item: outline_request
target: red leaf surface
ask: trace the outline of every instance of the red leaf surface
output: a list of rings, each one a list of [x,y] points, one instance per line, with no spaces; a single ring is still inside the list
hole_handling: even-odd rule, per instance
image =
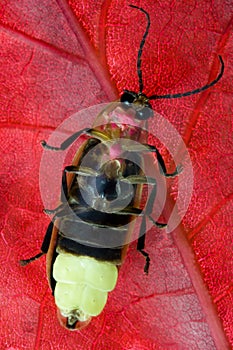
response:
[[[145,94],[161,94],[191,90],[215,78],[219,68],[217,53],[222,55],[226,65],[224,77],[215,87],[199,95],[176,100],[161,100],[153,104],[154,109],[172,123],[182,136],[191,156],[194,174],[194,190],[189,208],[182,222],[174,232],[167,234],[153,228],[148,232],[146,246],[151,258],[151,269],[148,277],[143,274],[143,259],[137,252],[135,243],[131,244],[126,261],[121,270],[117,288],[110,296],[105,311],[81,332],[72,333],[61,328],[57,321],[54,303],[46,279],[44,258],[24,268],[19,266],[18,260],[35,254],[39,249],[49,220],[42,212],[43,207],[39,189],[39,169],[42,152],[40,140],[47,139],[52,131],[71,114],[90,105],[113,100],[122,89],[138,90],[136,71],[136,59],[138,47],[145,27],[145,18],[141,13],[129,7],[127,1],[102,1],[26,0],[18,2],[0,0],[0,31],[1,49],[0,53],[1,163],[0,191],[1,195],[0,244],[1,268],[0,349],[14,350],[29,349],[73,349],[114,349],[185,349],[220,350],[229,349],[233,343],[232,194],[232,180],[229,173],[232,168],[232,73],[233,53],[232,30],[232,2],[219,0],[209,1],[133,1],[134,5],[143,6],[151,15],[151,27],[143,55],[143,73]],[[159,126],[155,120],[150,120],[150,130],[155,131]],[[171,189],[170,205],[176,197],[175,184]]]

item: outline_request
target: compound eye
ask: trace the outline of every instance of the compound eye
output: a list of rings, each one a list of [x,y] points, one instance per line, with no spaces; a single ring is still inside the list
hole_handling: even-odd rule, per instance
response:
[[[133,102],[135,99],[135,97],[133,93],[129,91],[126,91],[121,95],[120,100],[122,103],[133,103]]]
[[[154,114],[152,109],[148,107],[144,107],[142,110],[136,112],[136,118],[140,120],[146,120],[150,118],[151,116],[152,118]]]

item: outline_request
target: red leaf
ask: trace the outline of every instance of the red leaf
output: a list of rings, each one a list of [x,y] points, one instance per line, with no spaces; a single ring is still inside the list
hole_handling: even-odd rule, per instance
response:
[[[62,121],[75,112],[91,105],[112,100],[116,97],[115,84],[120,92],[125,88],[137,91],[136,58],[139,45],[145,26],[145,17],[138,11],[129,7],[125,1],[83,1],[70,0],[68,6],[64,0],[51,1],[27,0],[21,2],[0,0],[0,30],[1,50],[0,96],[1,116],[1,217],[0,221],[1,281],[1,314],[0,349],[21,349],[138,349],[229,349],[233,342],[232,237],[232,181],[228,173],[232,166],[231,75],[232,56],[231,23],[232,4],[227,1],[169,2],[141,1],[140,5],[151,14],[151,27],[143,54],[143,75],[145,90],[148,95],[187,91],[196,88],[215,78],[219,68],[217,53],[223,56],[226,66],[224,77],[216,86],[202,94],[175,100],[161,100],[153,104],[154,109],[173,124],[182,136],[190,153],[194,174],[194,189],[191,203],[182,223],[175,231],[169,234],[153,229],[148,232],[146,247],[151,257],[151,269],[148,278],[143,273],[143,258],[136,252],[136,243],[132,244],[126,261],[121,270],[117,288],[110,296],[105,311],[80,333],[68,332],[60,327],[57,320],[54,303],[46,281],[44,258],[24,268],[19,266],[18,261],[36,253],[40,247],[49,220],[43,215],[39,187],[39,169],[42,152],[39,140],[46,139]],[[160,128],[155,119],[150,121],[150,128],[153,133]],[[176,195],[175,183],[168,204],[168,209]]]

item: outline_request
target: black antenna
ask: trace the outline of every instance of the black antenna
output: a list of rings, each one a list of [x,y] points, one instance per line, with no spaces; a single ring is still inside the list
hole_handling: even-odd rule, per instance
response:
[[[220,61],[221,65],[221,69],[220,72],[216,78],[211,82],[201,87],[188,92],[171,94],[161,95],[155,95],[155,94],[148,97],[149,100],[164,99],[172,99],[184,97],[192,95],[197,94],[208,89],[213,86],[222,78],[224,71],[224,63],[222,57],[219,55],[218,57]],[[139,81],[139,93],[140,95],[143,91],[143,83],[141,65],[141,58],[145,41],[149,31],[150,23],[150,17],[148,13],[142,8],[134,5],[128,5],[131,7],[137,9],[145,14],[147,18],[147,26],[140,44],[137,60],[137,73]]]
[[[134,5],[129,5],[130,7],[135,8],[139,10],[145,14],[147,18],[147,26],[140,44],[140,47],[138,52],[137,63],[137,73],[139,81],[139,93],[142,93],[143,89],[143,83],[141,65],[141,58],[143,50],[143,47],[145,43],[146,38],[148,34],[150,25],[150,17],[148,13],[142,8],[138,7]]]
[[[210,83],[205,85],[205,86],[198,88],[194,90],[183,93],[170,94],[164,95],[153,95],[149,96],[150,101],[151,100],[160,99],[168,99],[179,98],[196,94],[206,90],[214,85],[220,80],[223,75],[224,71],[224,63],[222,57],[219,55],[218,57],[220,61],[221,65],[221,69],[219,74],[218,74],[217,78]]]

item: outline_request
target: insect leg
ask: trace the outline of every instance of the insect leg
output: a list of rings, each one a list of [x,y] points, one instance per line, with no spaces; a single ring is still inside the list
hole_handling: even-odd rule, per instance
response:
[[[87,167],[77,167],[73,165],[69,165],[71,166],[66,166],[63,171],[62,180],[61,197],[61,201],[62,203],[66,203],[68,199],[68,189],[67,178],[66,174],[69,173],[78,174],[76,175],[85,176],[95,176],[99,175],[99,172]]]
[[[44,212],[49,215],[53,214],[55,216],[53,220],[57,218],[61,217],[65,215],[69,212],[69,208],[72,209],[72,204],[70,207],[68,204],[68,187],[66,173],[71,173],[78,174],[82,176],[95,176],[99,175],[99,173],[87,167],[83,167],[77,168],[76,166],[70,165],[72,166],[66,166],[63,171],[62,180],[61,191],[61,195],[60,199],[61,203],[59,206],[54,209],[44,209]],[[84,209],[80,207],[80,212]]]
[[[47,229],[43,242],[41,246],[41,250],[45,255],[48,251],[51,239],[53,228],[54,225],[51,221]]]
[[[118,211],[116,207],[115,209],[112,213],[119,215],[129,215],[142,216],[143,214],[141,209],[129,206],[125,208],[120,210],[119,209]]]
[[[157,227],[161,229],[167,227],[167,224],[163,223],[160,223],[154,220],[151,216],[152,215],[148,215],[148,217],[153,224]]]
[[[153,207],[157,191],[157,189],[156,182],[153,187],[150,195],[146,205],[145,214],[153,223],[153,224],[159,228],[163,228],[167,226],[166,224],[157,222],[158,221],[153,220],[153,218],[151,216],[152,210],[153,212]]]
[[[158,160],[160,171],[162,174],[163,175],[168,178],[170,177],[174,177],[181,173],[183,168],[182,167],[181,165],[178,165],[173,173],[167,173],[167,170],[163,159],[162,156],[159,151],[156,147],[148,144],[140,144],[136,145],[133,145],[131,149],[129,144],[128,146],[127,144],[127,151],[134,152],[143,152],[147,151],[148,152],[155,152]]]
[[[43,242],[41,246],[41,252],[34,256],[28,259],[22,260],[20,260],[20,264],[21,266],[25,266],[34,261],[38,259],[42,256],[47,253],[49,246],[52,234],[53,226],[53,222],[50,222],[49,226],[48,227],[45,235],[44,238]]]
[[[168,178],[177,176],[177,175],[181,173],[183,168],[182,167],[181,165],[178,165],[173,173],[167,173],[167,170],[163,159],[162,156],[159,151],[156,147],[148,144],[144,144],[144,148],[145,146],[147,148],[149,152],[155,152],[156,154],[159,165],[160,171],[162,174],[163,175]]]
[[[66,203],[68,199],[68,188],[66,174],[66,167],[63,171],[62,178],[61,190],[60,201],[63,203],[59,205],[59,206],[54,209],[44,209],[44,212],[49,215],[51,214],[55,214],[61,210],[64,206],[64,203]]]
[[[25,266],[32,262],[33,261],[34,261],[38,259],[45,254],[42,252],[41,252],[37,254],[36,255],[28,259],[21,259],[19,262],[21,266]]]
[[[166,227],[166,224],[155,221],[151,216],[152,210],[153,210],[153,206],[155,199],[157,191],[156,183],[154,183],[154,185],[146,205],[145,212],[144,216],[143,216],[139,234],[139,236],[137,244],[137,249],[146,259],[146,263],[144,267],[144,271],[147,275],[148,274],[150,262],[150,258],[148,253],[144,251],[146,232],[146,215],[153,223],[153,224],[159,228],[163,228]]]
[[[54,215],[61,212],[64,207],[65,207],[63,202],[62,204],[61,204],[57,207],[54,209],[47,209],[47,208],[43,210],[44,213],[48,215],[50,215],[54,214]]]
[[[70,166],[66,166],[63,171],[62,180],[61,191],[61,195],[60,199],[62,203],[65,203],[67,202],[68,198],[68,189],[66,173],[72,173],[77,174],[83,176],[96,176],[100,174],[90,168],[84,167],[77,168],[77,167],[72,165]],[[47,214],[55,214],[61,210],[64,206],[65,205],[61,204],[56,208],[51,210],[49,209],[44,209],[44,212]]]
[[[150,262],[150,258],[148,253],[144,251],[146,230],[146,218],[147,217],[143,216],[141,225],[140,230],[140,237],[138,238],[137,245],[137,250],[145,257],[146,261],[144,268],[144,272],[147,274],[148,274]],[[141,232],[144,232],[142,235]]]
[[[43,148],[48,150],[57,151],[65,150],[77,139],[83,134],[94,137],[100,140],[101,141],[108,141],[109,139],[109,137],[104,133],[100,131],[93,129],[85,128],[73,134],[69,137],[63,142],[61,143],[60,147],[51,146],[46,143],[46,141],[41,141],[41,144]]]
[[[152,218],[150,214],[151,214],[153,208],[153,204],[155,199],[156,193],[156,179],[149,177],[137,175],[129,175],[129,176],[120,180],[120,181],[125,182],[132,184],[145,184],[149,185],[150,184],[154,186],[154,187],[149,198],[147,205],[147,209],[146,214],[148,217],[153,223],[153,224],[159,228],[163,228],[166,227],[166,224],[157,222]],[[119,214],[122,212],[127,213],[127,212],[125,207],[124,211],[119,212]],[[130,210],[135,209],[131,207],[132,208],[127,208]],[[148,212],[148,208],[149,208],[150,208],[150,212]],[[138,214],[132,213],[132,215],[136,215]]]
[[[63,169],[62,179],[61,190],[61,194],[60,199],[62,203],[66,202],[68,198],[68,187],[66,173],[66,166],[64,170]]]
[[[150,177],[143,176],[137,175],[130,175],[124,178],[121,178],[120,181],[123,182],[129,183],[133,185],[134,184],[149,184],[153,185],[156,184],[156,180],[154,178]]]
[[[101,174],[97,171],[92,169],[93,168],[85,167],[77,167],[72,165],[70,166],[65,167],[65,172],[69,173],[73,173],[82,176],[93,176],[95,177]]]

